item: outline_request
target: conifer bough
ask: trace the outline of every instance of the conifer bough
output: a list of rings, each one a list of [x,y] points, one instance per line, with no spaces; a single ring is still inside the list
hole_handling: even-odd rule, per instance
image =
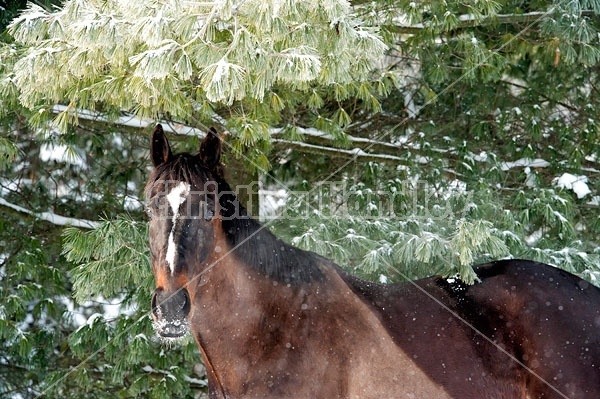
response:
[[[34,4],[11,24],[9,30],[18,43],[26,47],[26,54],[18,60],[13,76],[2,84],[13,84],[18,91],[20,103],[32,110],[63,102],[70,103],[72,107],[93,109],[99,106],[136,110],[139,115],[152,116],[162,112],[177,117],[189,116],[191,103],[199,104],[207,100],[228,105],[248,97],[260,101],[276,86],[294,90],[305,90],[318,85],[344,85],[367,79],[375,64],[384,54],[386,47],[374,29],[365,26],[353,13],[349,2],[342,0],[305,0],[283,1],[245,0],[193,1],[68,0],[64,7],[50,12]]]

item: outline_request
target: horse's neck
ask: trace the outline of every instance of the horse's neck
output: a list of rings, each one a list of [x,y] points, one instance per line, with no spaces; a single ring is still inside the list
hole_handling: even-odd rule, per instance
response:
[[[309,290],[315,289],[300,283],[288,284],[270,279],[259,271],[232,256],[227,256],[216,264],[202,276],[202,281],[198,288],[196,304],[199,320],[193,320],[193,326],[206,335],[214,335],[218,340],[223,341],[229,338],[233,341],[247,340],[243,330],[254,330],[265,327],[265,320],[273,316],[287,317],[281,312],[290,309],[302,309]],[[282,323],[287,321],[280,319]]]
[[[274,318],[281,324],[290,325],[295,320],[286,320],[289,309],[298,309],[298,312],[307,306],[305,302],[309,290],[315,290],[314,286],[300,281],[286,282],[271,278],[256,265],[262,263],[266,264],[271,260],[266,258],[274,254],[270,251],[265,251],[265,243],[248,240],[245,244],[255,249],[253,259],[245,259],[243,255],[233,253],[234,249],[222,230],[216,228],[215,237],[215,249],[207,262],[210,266],[202,272],[194,297],[195,309],[192,318],[192,329],[195,335],[202,334],[202,340],[208,347],[223,346],[226,353],[230,353],[236,348],[242,352],[259,333],[268,335],[270,330],[277,328],[269,319]]]
[[[299,285],[290,285],[274,281],[232,256],[227,256],[216,264],[202,276],[203,281],[197,289],[193,316],[191,321],[193,333],[204,357],[208,369],[210,385],[219,392],[219,387],[227,386],[229,390],[243,389],[235,386],[243,380],[254,379],[258,381],[265,381],[264,369],[255,366],[268,364],[286,356],[285,352],[290,350],[294,344],[293,333],[306,328],[307,323],[301,312],[310,307],[314,307],[306,289]]]

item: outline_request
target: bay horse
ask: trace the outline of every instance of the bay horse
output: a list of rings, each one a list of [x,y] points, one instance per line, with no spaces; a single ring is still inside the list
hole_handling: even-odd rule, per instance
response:
[[[156,283],[151,306],[156,332],[165,339],[179,339],[190,330],[204,359],[211,398],[473,398],[600,398],[600,289],[575,276],[547,265],[524,260],[503,260],[474,267],[480,281],[472,285],[437,276],[412,282],[382,285],[358,279],[323,257],[285,244],[248,215],[225,180],[221,161],[221,140],[212,128],[201,143],[199,154],[174,154],[160,124],[152,134],[150,150],[154,168],[145,188],[150,218],[149,236],[152,267]]]

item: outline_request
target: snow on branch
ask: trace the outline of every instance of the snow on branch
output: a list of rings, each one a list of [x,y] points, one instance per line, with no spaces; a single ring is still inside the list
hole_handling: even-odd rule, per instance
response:
[[[347,135],[346,137],[349,143],[355,144],[357,148],[346,150],[334,147],[323,146],[296,141],[275,138],[284,131],[280,128],[272,128],[269,133],[274,143],[283,143],[315,153],[343,156],[344,157],[355,157],[374,161],[403,162],[403,158],[396,156],[387,154],[369,153],[358,147],[362,146],[383,148],[395,151],[399,150],[399,146],[395,144],[372,139]],[[131,114],[126,114],[114,120],[99,112],[82,109],[73,110],[66,106],[62,105],[55,105],[52,109],[53,113],[70,112],[77,112],[77,117],[83,119],[105,123],[112,123],[125,126],[137,128],[146,128],[158,123],[162,124],[165,131],[178,135],[195,136],[201,138],[207,134],[203,131],[183,124],[175,124],[169,121],[156,121],[152,119],[143,119]],[[333,142],[334,138],[329,134],[313,128],[305,128],[297,127],[297,131],[302,135],[321,139]]]
[[[368,153],[359,148],[356,148],[348,150],[316,145],[302,142],[280,139],[273,139],[273,143],[281,143],[306,150],[307,152],[311,152],[319,154],[325,154],[335,156],[352,157],[361,158],[365,160],[394,162],[398,162],[402,163],[407,161],[405,159],[393,155]]]
[[[395,144],[387,142],[366,138],[347,135],[346,138],[348,142],[352,143],[356,143],[358,145],[378,146],[382,146],[387,148],[391,150],[398,150],[399,146]],[[306,128],[296,127],[297,132],[305,136],[308,136],[332,141],[335,139],[329,134],[314,128]],[[271,129],[271,135],[274,136],[282,132],[284,129]]]
[[[457,29],[471,28],[474,27],[492,25],[521,24],[531,24],[540,20],[550,15],[554,12],[554,8],[547,11],[541,11],[519,14],[499,14],[486,18],[479,17],[474,15],[468,14],[458,16],[458,24]],[[393,32],[403,34],[415,34],[426,28],[426,24],[420,23],[407,25],[399,22],[397,25],[389,25],[385,27]],[[581,16],[586,17],[596,16],[595,12],[591,10],[581,10]]]
[[[143,119],[131,114],[126,113],[116,119],[117,120],[110,118],[103,113],[84,109],[74,109],[64,105],[59,104],[52,106],[52,113],[59,114],[63,112],[76,112],[78,118],[96,122],[111,123],[124,126],[136,128],[145,128],[153,126],[157,123],[163,124],[164,131],[180,135],[196,136],[201,138],[205,136],[205,132],[195,128],[181,124],[177,124],[167,121],[158,121],[151,119]]]
[[[11,203],[0,197],[0,206],[6,207],[18,212],[23,213],[59,226],[70,226],[89,229],[96,228],[99,224],[98,222],[81,219],[66,217],[50,212],[44,212],[38,213],[22,207]]]

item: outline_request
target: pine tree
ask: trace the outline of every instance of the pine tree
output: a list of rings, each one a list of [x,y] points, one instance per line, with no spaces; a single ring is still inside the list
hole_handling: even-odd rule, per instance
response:
[[[148,172],[147,141],[151,127],[158,119],[173,132],[170,137],[179,151],[196,151],[203,130],[214,125],[227,132],[225,163],[254,170],[264,191],[285,191],[277,219],[263,215],[263,222],[278,235],[296,245],[335,259],[341,266],[368,279],[391,282],[439,274],[476,282],[472,264],[505,257],[522,257],[551,263],[600,285],[599,137],[596,111],[600,106],[598,83],[600,2],[436,1],[220,1],[212,2],[67,0],[58,9],[36,1],[18,16],[11,10],[0,17],[0,24],[13,19],[0,44],[0,397],[194,397],[205,390],[206,380],[192,340],[168,348],[155,339],[149,317],[150,295],[154,285],[149,265],[141,190]]]

